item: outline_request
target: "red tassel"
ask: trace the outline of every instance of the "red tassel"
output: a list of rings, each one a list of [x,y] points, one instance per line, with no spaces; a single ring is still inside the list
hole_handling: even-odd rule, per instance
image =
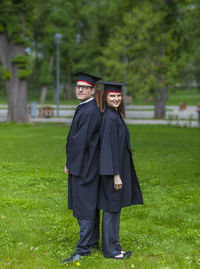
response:
[[[99,110],[101,108],[100,101],[100,90],[98,88],[98,98]]]

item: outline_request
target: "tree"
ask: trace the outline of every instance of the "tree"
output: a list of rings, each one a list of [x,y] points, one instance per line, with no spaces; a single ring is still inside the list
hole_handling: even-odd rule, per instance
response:
[[[63,36],[61,44],[61,83],[63,91],[63,97],[70,97],[70,91],[75,73],[80,70],[90,72],[94,74],[102,75],[104,71],[104,66],[99,59],[102,54],[102,48],[107,44],[109,36],[113,31],[115,24],[120,24],[123,12],[130,9],[135,1],[127,0],[121,1],[117,0],[113,2],[112,1],[100,0],[50,0],[47,2],[42,2],[38,4],[34,17],[33,30],[33,35],[34,43],[33,50],[35,55],[33,69],[33,73],[30,80],[30,88],[41,88],[41,101],[44,102],[47,89],[52,89],[55,78],[55,47],[54,34],[59,32]]]
[[[155,118],[164,118],[166,111],[165,106],[169,89],[175,82],[178,72],[179,65],[182,59],[180,51],[182,47],[182,40],[181,33],[182,29],[180,24],[181,16],[177,1],[169,0],[156,0],[151,2],[147,1],[143,1],[139,3],[129,12],[124,14],[122,26],[116,28],[115,34],[110,38],[109,45],[104,49],[104,53],[102,60],[105,66],[105,72],[108,79],[122,81],[126,78],[130,92],[142,92],[154,95],[155,105]]]
[[[37,74],[39,87],[42,88],[41,95],[41,101],[44,102],[46,89],[53,89],[55,84],[55,61],[56,46],[54,36],[57,33],[62,34],[60,61],[61,66],[60,71],[61,84],[64,92],[64,96],[70,97],[71,93],[72,75],[77,70],[73,67],[79,63],[76,58],[78,54],[77,48],[78,40],[78,32],[79,6],[81,6],[81,0],[76,0],[72,1],[68,0],[50,0],[47,2],[38,3],[34,18],[33,28],[34,44],[33,49],[35,53],[34,68],[33,78]]]
[[[0,0],[0,8],[1,12],[0,19],[0,60],[3,67],[3,71],[2,71],[4,80],[6,80],[6,87],[8,103],[8,109],[7,122],[14,121],[19,123],[28,122],[27,109],[27,77],[30,75],[31,71],[29,67],[29,57],[26,53],[25,48],[26,47],[28,38],[30,34],[28,27],[30,20],[30,14],[32,9],[32,5],[30,1],[26,0]]]
[[[200,30],[199,26],[200,22],[200,5],[199,1],[195,0],[188,0],[186,5],[183,7],[185,15],[184,21],[183,22],[184,24],[185,34],[188,41],[186,46],[184,46],[185,50],[184,51],[185,56],[187,59],[186,63],[181,70],[180,75],[180,86],[188,89],[196,87],[200,92],[200,45],[199,47],[200,41]]]

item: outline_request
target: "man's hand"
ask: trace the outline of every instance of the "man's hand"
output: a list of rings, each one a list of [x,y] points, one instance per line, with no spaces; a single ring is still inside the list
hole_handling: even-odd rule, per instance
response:
[[[69,171],[67,167],[65,165],[64,170],[64,172],[69,175],[70,172]]]
[[[122,189],[122,181],[119,174],[118,175],[114,175],[114,188],[116,191],[120,191],[118,190]]]

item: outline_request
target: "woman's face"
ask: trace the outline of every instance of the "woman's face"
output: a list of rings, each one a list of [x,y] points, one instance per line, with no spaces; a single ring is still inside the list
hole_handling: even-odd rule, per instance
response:
[[[118,108],[120,105],[122,101],[122,93],[120,92],[109,92],[107,96],[106,102],[107,100],[107,105],[115,109],[116,110],[118,110]]]

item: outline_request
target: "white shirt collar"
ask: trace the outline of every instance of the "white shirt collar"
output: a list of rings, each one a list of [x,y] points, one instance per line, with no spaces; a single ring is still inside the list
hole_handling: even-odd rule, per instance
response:
[[[84,101],[79,104],[80,105],[87,103],[90,101],[94,99],[94,97],[92,97]]]

